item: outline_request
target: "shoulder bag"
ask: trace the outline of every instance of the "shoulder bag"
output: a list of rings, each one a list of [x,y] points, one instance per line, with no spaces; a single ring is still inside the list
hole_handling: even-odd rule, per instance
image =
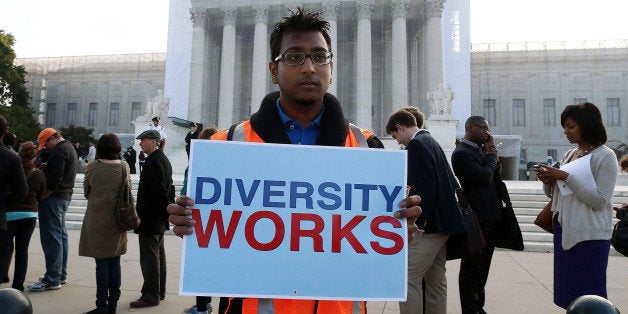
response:
[[[486,246],[486,242],[484,237],[476,215],[469,205],[460,187],[456,187],[455,190],[456,196],[458,200],[458,207],[467,233],[462,235],[451,235],[447,242],[447,260],[457,259],[468,256],[473,256],[479,254]]]
[[[119,198],[115,220],[116,224],[120,230],[128,231],[137,228],[140,223],[140,219],[137,214],[134,204],[134,201],[131,189],[131,183],[127,179],[127,173],[124,161],[121,165],[122,171],[122,182],[120,187]]]

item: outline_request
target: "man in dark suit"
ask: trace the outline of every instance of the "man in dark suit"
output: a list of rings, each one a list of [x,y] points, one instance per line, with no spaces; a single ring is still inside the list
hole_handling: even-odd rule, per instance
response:
[[[137,212],[142,222],[134,232],[138,234],[140,253],[140,264],[144,281],[141,291],[141,297],[137,300],[130,303],[130,307],[137,308],[156,306],[165,298],[166,286],[166,258],[164,246],[164,232],[169,229],[167,206],[174,201],[174,188],[172,184],[172,169],[171,164],[161,148],[159,150],[160,140],[160,133],[156,130],[146,130],[139,135],[141,151],[147,155],[140,177],[137,195]]]
[[[463,189],[465,196],[471,207],[476,213],[487,244],[486,249],[480,254],[475,256],[463,257],[461,261],[459,277],[459,285],[462,313],[486,313],[483,308],[485,303],[485,286],[489,273],[491,261],[495,246],[495,239],[498,223],[502,216],[500,198],[497,193],[496,184],[496,179],[499,175],[499,164],[496,146],[490,133],[489,125],[485,118],[480,116],[470,116],[465,123],[465,136],[458,143],[452,155],[452,164],[454,172],[458,178]]]
[[[455,196],[454,187],[454,177],[445,155],[441,147],[427,130],[421,129],[423,125],[423,115],[420,111],[414,114],[405,108],[396,112],[390,117],[385,130],[401,144],[405,146],[408,153],[407,163],[408,171],[407,182],[411,189],[410,194],[421,196],[423,213],[415,222],[424,235],[408,245],[408,296],[406,302],[400,302],[400,313],[424,313],[424,309],[429,309],[429,313],[447,313],[447,283],[445,271],[447,241],[450,235],[464,234],[465,230]],[[423,293],[422,280],[425,279],[425,293]]]

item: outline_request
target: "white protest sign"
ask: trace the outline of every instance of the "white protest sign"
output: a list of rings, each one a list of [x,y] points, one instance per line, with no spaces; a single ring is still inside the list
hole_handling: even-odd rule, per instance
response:
[[[181,268],[180,294],[218,296],[344,300],[405,300],[407,276],[407,222],[393,217],[405,195],[406,169],[406,152],[374,149],[247,143],[223,141],[201,141],[193,140],[187,187],[188,195],[195,200],[192,218],[196,220],[195,233],[184,238]]]

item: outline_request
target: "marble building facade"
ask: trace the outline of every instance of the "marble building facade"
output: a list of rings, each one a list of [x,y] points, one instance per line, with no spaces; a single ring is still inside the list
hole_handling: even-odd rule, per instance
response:
[[[619,142],[628,143],[628,45],[606,48],[554,49],[527,47],[512,45],[507,49],[494,45],[489,49],[487,45],[474,45],[471,67],[471,114],[488,117],[494,134],[522,136],[522,161],[543,161],[549,153],[556,159],[570,147],[563,134],[560,124],[560,113],[566,104],[586,100],[595,103],[602,112],[612,146]],[[77,125],[95,129],[95,135],[107,132],[124,133],[133,133],[132,119],[144,113],[147,96],[154,95],[159,88],[163,88],[165,71],[165,54],[141,54],[137,55],[15,59],[17,64],[25,66],[32,105],[42,117],[42,127],[67,127],[73,118]],[[118,103],[118,125],[112,125],[111,103]],[[97,110],[94,125],[89,125],[90,113],[90,104],[96,104]],[[51,104],[55,105],[54,110],[45,110]],[[54,118],[47,118],[46,112],[54,114]]]
[[[72,124],[92,129],[95,136],[105,133],[132,134],[136,131],[132,121],[146,112],[147,96],[156,94],[158,89],[164,89],[165,53],[155,54],[141,54],[30,58],[16,59],[16,65],[23,65],[27,72],[27,87],[31,96],[31,105],[35,110],[39,121],[42,127],[67,127]]]
[[[247,117],[258,108],[261,100],[267,93],[278,89],[271,82],[268,72],[269,49],[268,40],[273,26],[299,4],[313,11],[322,12],[325,20],[329,21],[334,55],[333,82],[329,91],[340,99],[348,119],[363,127],[372,129],[381,134],[385,134],[385,122],[390,114],[405,105],[419,106],[427,112],[426,103],[426,92],[436,90],[443,81],[441,22],[444,0],[372,0],[304,1],[300,2],[269,0],[256,1],[254,5],[245,0],[192,0],[190,11],[192,24],[189,93],[186,112],[181,112],[189,119],[224,128]]]
[[[487,118],[495,134],[522,135],[521,153],[520,161],[546,161],[546,156],[551,156],[555,160],[573,146],[565,138],[560,121],[560,114],[566,105],[588,101],[593,103],[600,109],[607,131],[609,141],[607,145],[612,148],[628,144],[628,40],[594,41],[494,44],[473,45],[471,69],[472,76],[471,109],[473,115],[481,115]]]

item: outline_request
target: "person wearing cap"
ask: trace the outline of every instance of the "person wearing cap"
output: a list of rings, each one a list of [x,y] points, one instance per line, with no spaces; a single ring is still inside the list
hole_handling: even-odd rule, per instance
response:
[[[158,130],[146,130],[137,137],[140,141],[141,152],[147,155],[140,178],[138,187],[136,209],[141,222],[134,232],[138,234],[140,253],[140,265],[144,281],[141,291],[141,297],[137,300],[130,303],[130,307],[137,308],[156,306],[165,298],[166,286],[166,258],[164,246],[164,232],[169,229],[168,216],[166,209],[169,204],[174,202],[174,187],[172,183],[172,169],[170,161],[159,146],[161,138]]]
[[[29,290],[35,292],[60,289],[67,279],[68,237],[65,225],[65,217],[72,195],[76,175],[78,158],[74,146],[68,141],[63,138],[59,132],[52,128],[46,128],[38,135],[39,151],[45,148],[50,152],[47,163],[43,169],[46,179],[46,189],[39,204],[39,219],[40,239],[45,258],[46,274],[37,281],[29,286]]]
[[[196,123],[192,122],[190,124],[190,132],[188,132],[185,138],[186,145],[185,147],[188,158],[189,158],[191,141],[193,139],[198,139],[198,138],[200,131],[198,130],[198,126]]]
[[[28,192],[28,188],[21,161],[17,154],[3,145],[0,145],[0,247],[2,246],[7,229],[6,216],[6,209],[21,202]],[[0,144],[8,131],[8,123],[6,119],[0,115]]]
[[[148,125],[147,130],[154,130],[158,131],[161,139],[160,142],[159,148],[164,149],[165,147],[167,135],[164,127],[160,125],[160,118],[158,117],[153,117],[152,120],[153,123]]]

